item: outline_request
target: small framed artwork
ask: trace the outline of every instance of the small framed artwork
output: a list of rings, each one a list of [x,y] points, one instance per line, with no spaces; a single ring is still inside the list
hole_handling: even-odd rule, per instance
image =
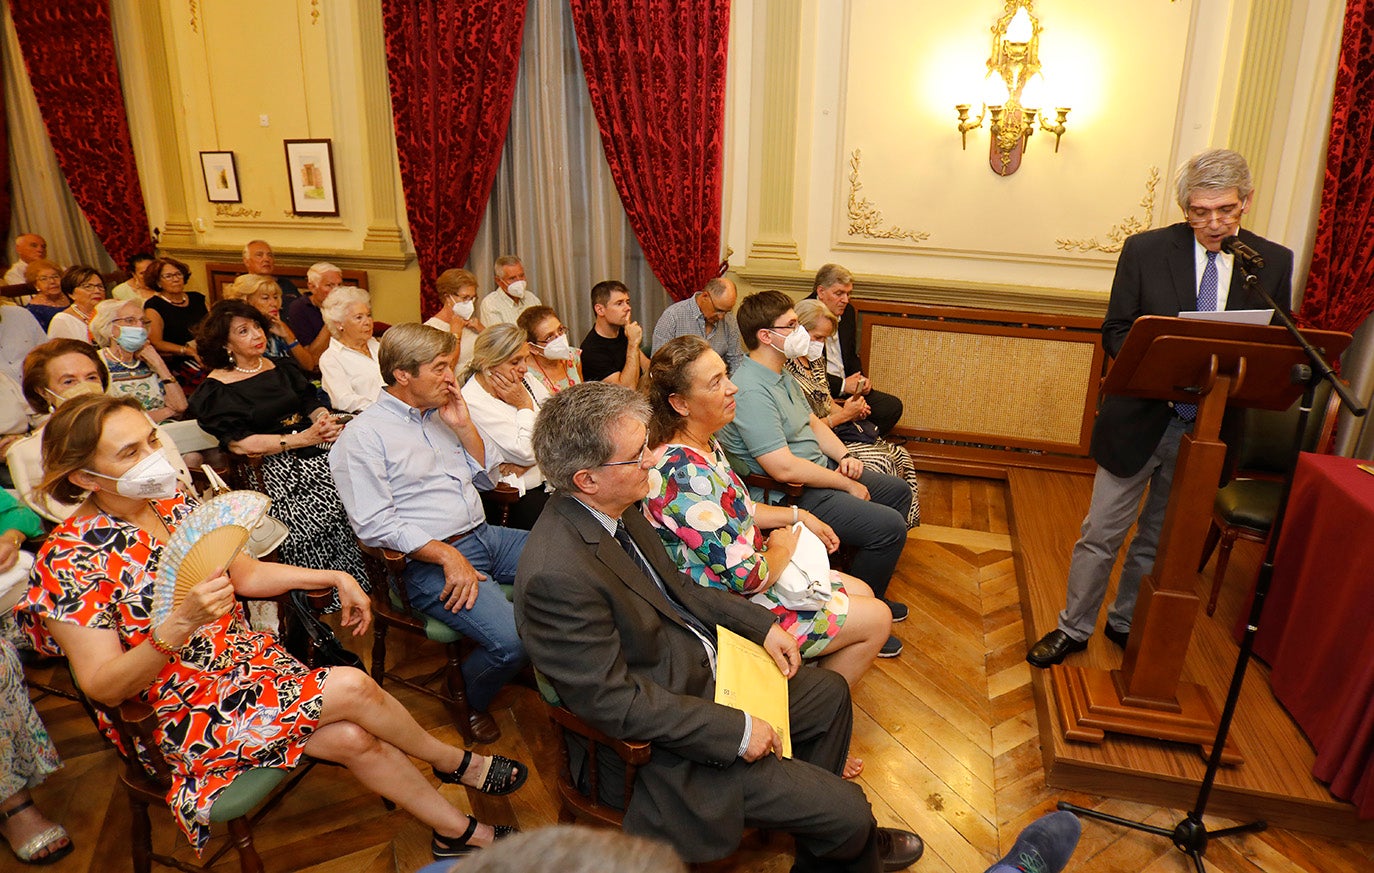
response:
[[[336,188],[332,165],[332,145],[329,139],[284,140],[289,183],[294,213],[298,215],[325,216],[339,216]]]
[[[215,203],[241,203],[241,194],[236,171],[235,154],[231,151],[199,151],[208,201]]]

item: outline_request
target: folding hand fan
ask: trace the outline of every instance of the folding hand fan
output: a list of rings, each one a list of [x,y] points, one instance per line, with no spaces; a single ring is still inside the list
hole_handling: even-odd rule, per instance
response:
[[[240,489],[217,496],[203,503],[182,521],[163,548],[154,584],[152,624],[159,624],[182,602],[193,587],[223,571],[248,541],[250,534],[266,514],[271,502],[267,495]]]

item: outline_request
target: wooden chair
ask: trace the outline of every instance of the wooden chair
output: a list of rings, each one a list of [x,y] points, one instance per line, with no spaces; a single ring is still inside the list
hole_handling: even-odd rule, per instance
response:
[[[1205,542],[1199,572],[1205,567],[1215,549],[1217,556],[1207,608],[1208,616],[1214,613],[1233,547],[1238,539],[1266,543],[1278,510],[1284,477],[1296,464],[1292,441],[1298,418],[1299,401],[1286,411],[1246,410],[1243,433],[1235,450],[1230,481],[1219,488],[1215,497],[1212,522]],[[1339,400],[1326,382],[1317,389],[1301,447],[1302,451],[1322,451],[1329,444],[1336,422]]]
[[[370,670],[373,679],[381,686],[388,679],[436,698],[443,702],[466,743],[474,742],[461,663],[466,653],[465,639],[462,634],[411,605],[404,581],[405,558],[400,552],[368,546],[358,540],[371,586],[374,631]],[[393,627],[442,645],[446,652],[446,664],[422,678],[413,679],[385,669],[387,633]]]

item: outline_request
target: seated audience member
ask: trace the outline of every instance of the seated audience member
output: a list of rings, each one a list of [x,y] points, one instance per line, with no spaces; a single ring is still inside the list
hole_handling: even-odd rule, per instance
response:
[[[787,360],[785,367],[799,382],[813,413],[840,438],[851,455],[859,459],[865,467],[906,481],[911,490],[911,506],[906,519],[909,528],[919,525],[918,480],[910,454],[904,447],[893,444],[879,436],[877,427],[869,419],[871,409],[864,395],[853,395],[842,401],[832,400],[825,367],[824,343],[836,330],[839,321],[823,303],[807,299],[796,304],[795,309],[799,321],[811,338],[807,354]]]
[[[248,273],[258,275],[271,277],[276,280],[283,296],[283,305],[289,308],[301,295],[290,278],[275,276],[275,261],[273,249],[267,242],[259,239],[248,242],[243,249],[242,259]]]
[[[61,280],[62,291],[73,301],[72,305],[54,315],[48,326],[48,337],[53,338],[69,338],[93,342],[89,327],[96,305],[105,299],[105,286],[99,273],[90,267],[82,266],[72,266],[65,271]]]
[[[386,387],[376,401],[351,422],[330,452],[330,465],[353,528],[364,543],[401,552],[408,557],[404,578],[412,605],[474,640],[478,648],[463,663],[473,737],[483,742],[495,741],[501,732],[487,711],[494,696],[525,662],[524,650],[516,633],[512,608],[500,586],[513,584],[517,563],[528,533],[486,524],[478,489],[492,488],[500,455],[485,443],[473,423],[453,371],[458,339],[451,334],[421,324],[399,324],[388,330],[381,343],[379,358]]]
[[[669,341],[677,337],[692,335],[704,338],[724,361],[732,373],[744,356],[739,331],[733,313],[737,300],[737,291],[734,281],[724,277],[718,277],[708,282],[705,287],[690,298],[674,303],[667,308],[657,322],[653,332],[652,349],[655,353]]]
[[[35,806],[30,790],[62,766],[56,749],[42,721],[31,703],[20,659],[13,643],[0,636],[0,835],[20,862],[27,864],[48,864],[67,856],[74,848],[71,838],[63,827],[46,818]],[[14,530],[6,530],[0,537],[0,574],[13,566],[17,553],[10,535]],[[0,499],[12,499],[0,492]]]
[[[110,292],[111,299],[144,301],[153,295],[154,291],[145,284],[143,273],[149,263],[155,259],[153,254],[146,252],[139,252],[131,256],[127,263],[127,269],[130,274],[130,278],[114,287]]]
[[[461,368],[471,359],[476,338],[486,327],[476,316],[477,276],[466,269],[454,268],[443,272],[436,278],[436,290],[441,299],[442,306],[436,314],[425,321],[426,325],[453,333],[459,339],[459,354],[456,367]]]
[[[690,863],[721,859],[737,849],[745,826],[787,831],[797,839],[797,869],[873,871],[903,869],[918,860],[924,846],[915,834],[877,827],[861,787],[840,777],[850,742],[853,712],[847,685],[839,675],[826,669],[802,669],[796,641],[766,608],[719,589],[699,586],[679,572],[635,503],[645,498],[658,452],[647,444],[648,403],[626,387],[589,382],[551,396],[536,420],[534,443],[539,465],[556,490],[530,536],[538,545],[521,556],[516,591],[516,622],[532,661],[571,712],[612,737],[652,743],[653,758],[641,768],[624,819],[624,831],[669,842]],[[764,647],[787,679],[793,758],[771,755],[781,740],[767,721],[713,702],[717,624]],[[603,747],[598,762],[606,803],[624,807],[620,759]],[[586,752],[573,745],[569,765],[575,780],[586,775]]]
[[[0,371],[17,383],[22,377],[23,360],[30,350],[48,339],[44,329],[29,310],[15,303],[9,298],[0,298]]]
[[[569,345],[567,329],[551,307],[542,305],[530,308],[521,313],[516,325],[523,330],[531,352],[532,374],[552,394],[583,381],[581,365],[581,350]]]
[[[345,667],[309,669],[290,656],[272,635],[251,630],[237,597],[265,598],[293,589],[332,590],[343,606],[342,624],[361,636],[371,624],[370,603],[355,579],[344,572],[260,562],[240,553],[224,571],[200,583],[157,625],[151,621],[155,571],[163,545],[196,504],[178,489],[159,451],[156,431],[131,398],[85,397],[62,406],[44,440],[45,491],[60,502],[82,501],[74,515],[52,532],[39,553],[29,590],[19,605],[21,623],[45,651],[65,653],[84,695],[108,707],[135,698],[153,707],[158,722],[153,733],[173,772],[168,801],[177,823],[199,853],[211,833],[207,813],[234,777],[254,768],[292,769],[306,756],[347,766],[365,785],[397,803],[434,830],[434,856],[450,858],[501,836],[451,806],[408,760],[409,755],[431,764],[440,780],[509,793],[519,781],[490,777],[511,764],[477,758],[432,738],[399,703],[361,671]]]
[[[322,307],[334,289],[342,286],[344,281],[341,269],[328,262],[318,262],[307,270],[307,292],[285,307],[291,328],[310,355],[313,362],[317,362],[329,344],[330,336],[324,326]]]
[[[581,344],[581,362],[585,381],[604,381],[632,388],[637,388],[643,375],[647,373],[649,362],[640,347],[642,327],[633,321],[628,290],[622,282],[608,279],[593,286],[590,296],[596,320]]]
[[[648,390],[652,416],[649,428],[649,445],[666,447],[653,472],[643,509],[679,570],[698,583],[744,596],[772,611],[781,627],[795,638],[803,658],[820,658],[822,665],[843,675],[853,689],[891,635],[891,612],[860,579],[831,570],[833,588],[830,600],[819,609],[798,611],[782,604],[774,586],[792,560],[798,536],[791,526],[800,521],[832,551],[840,544],[832,529],[808,510],[755,503],[714,438],[715,433],[734,418],[736,387],[729,380],[724,362],[701,337],[687,336],[668,341],[652,358]],[[858,775],[858,763],[844,775]],[[771,530],[765,544],[763,529]]]
[[[853,287],[853,276],[848,270],[838,264],[826,264],[817,272],[812,293],[808,299],[819,299],[838,318],[838,330],[825,342],[825,359],[832,396],[838,398],[862,394],[871,409],[869,419],[877,428],[880,435],[888,434],[900,419],[903,409],[901,398],[874,389],[871,381],[863,372],[863,364],[858,355],[856,314],[849,302]]]
[[[25,439],[39,423],[33,411],[24,398],[20,383],[10,378],[7,374],[0,372],[0,488],[10,489],[14,487],[7,461],[8,452],[13,445]]]
[[[32,284],[33,278],[27,275],[28,265],[47,257],[46,241],[39,234],[25,233],[17,236],[15,242],[17,258],[7,271],[4,278],[4,283],[8,285],[18,285],[27,282]]]
[[[63,270],[53,262],[40,258],[27,266],[27,282],[34,289],[26,307],[46,332],[53,318],[71,305],[71,301],[63,290],[61,282]]]
[[[865,581],[891,608],[894,621],[903,621],[908,613],[907,607],[884,596],[906,540],[911,491],[904,481],[867,469],[810,409],[800,385],[783,367],[787,359],[806,353],[810,338],[797,319],[790,297],[778,291],[763,291],[741,302],[737,319],[748,354],[731,378],[739,388],[737,417],[718,433],[724,449],[746,464],[751,472],[806,486],[795,503],[831,525],[842,542],[857,549],[849,571]],[[889,653],[894,645],[900,652],[900,643],[888,642]]]
[[[186,285],[190,277],[190,270],[184,263],[170,258],[161,258],[151,262],[144,270],[144,281],[155,293],[144,302],[150,341],[166,361],[173,374],[189,394],[206,375],[197,353],[195,330],[207,313],[206,299],[202,293],[187,290]]]
[[[373,335],[374,322],[368,292],[351,286],[344,286],[332,291],[322,311],[331,339],[319,362],[322,384],[334,409],[343,412],[359,412],[376,400],[384,385],[378,363],[379,342]]]
[[[470,415],[486,444],[496,447],[502,459],[498,469],[501,478],[524,492],[519,500],[509,507],[508,526],[528,531],[537,519],[547,500],[543,476],[535,462],[531,440],[537,410],[550,395],[541,382],[527,377],[530,352],[523,332],[517,325],[499,324],[486,329],[477,340],[471,361],[460,373],[457,379]],[[499,519],[500,507],[483,493],[488,520]]]
[[[494,264],[496,289],[483,297],[479,309],[482,324],[488,326],[499,323],[514,323],[524,309],[541,304],[541,300],[529,290],[523,263],[517,256],[504,255],[497,258]]]
[[[97,305],[89,326],[101,359],[109,374],[108,394],[112,396],[130,396],[136,399],[155,423],[179,416],[186,411],[188,404],[185,394],[172,376],[168,367],[148,340],[142,303],[138,300],[104,300]]]
[[[210,372],[190,399],[190,414],[232,454],[256,458],[263,489],[272,500],[272,514],[287,525],[291,532],[280,548],[282,562],[303,567],[340,570],[366,582],[362,560],[328,467],[328,446],[343,429],[320,400],[316,389],[294,364],[279,365],[265,354],[269,325],[266,316],[244,302],[231,300],[218,302],[199,329],[201,355]]]
[[[0,641],[10,640],[16,644],[27,644],[14,622],[12,607],[28,587],[28,572],[33,563],[33,554],[23,548],[29,541],[42,538],[45,534],[42,518],[8,491],[0,488]],[[7,771],[0,767],[0,783],[4,780]],[[0,784],[0,799],[9,795]],[[5,751],[0,747],[0,763]],[[5,672],[0,667],[0,677]]]
[[[224,299],[240,300],[249,304],[267,317],[270,326],[267,338],[266,356],[274,358],[292,360],[306,372],[314,372],[317,360],[308,348],[301,343],[290,326],[281,317],[282,300],[280,288],[273,277],[250,274],[244,274],[237,277],[224,291]]]
[[[46,498],[39,487],[42,478],[41,449],[44,427],[50,413],[67,400],[87,394],[104,394],[109,386],[108,373],[95,348],[88,343],[64,338],[47,341],[34,348],[25,359],[22,381],[22,394],[35,415],[30,420],[32,431],[10,444],[6,452],[7,465],[22,465],[28,474],[29,486],[16,492],[25,505],[48,518],[58,519],[66,517],[72,507],[56,506]]]

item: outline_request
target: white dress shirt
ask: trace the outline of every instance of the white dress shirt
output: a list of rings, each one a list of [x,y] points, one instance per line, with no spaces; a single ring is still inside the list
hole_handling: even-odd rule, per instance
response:
[[[384,386],[378,362],[379,342],[374,337],[368,340],[369,357],[346,346],[335,337],[331,337],[330,341],[319,362],[322,384],[335,410],[346,412],[357,412],[371,405],[378,397]]]
[[[488,327],[498,323],[515,323],[520,313],[533,306],[541,305],[541,300],[530,291],[526,291],[519,301],[514,300],[500,288],[484,296],[480,304],[480,319],[483,325]]]
[[[488,393],[474,376],[461,388],[469,413],[486,443],[497,445],[507,462],[531,467],[520,477],[526,490],[543,485],[544,478],[537,465],[532,444],[532,434],[538,410],[550,396],[548,389],[538,380],[527,376],[524,382],[534,401],[534,409],[519,409]]]

